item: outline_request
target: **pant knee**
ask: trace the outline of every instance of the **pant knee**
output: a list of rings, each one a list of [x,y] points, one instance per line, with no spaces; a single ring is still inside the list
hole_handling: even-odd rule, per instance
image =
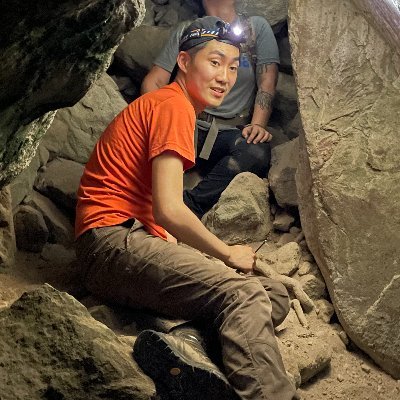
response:
[[[288,314],[290,310],[290,300],[288,292],[285,286],[280,283],[276,283],[274,290],[268,293],[272,306],[272,319],[274,327],[280,325],[284,320]]]

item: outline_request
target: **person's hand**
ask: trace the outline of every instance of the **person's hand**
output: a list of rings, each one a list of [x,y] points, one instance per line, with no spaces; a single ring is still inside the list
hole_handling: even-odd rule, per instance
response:
[[[250,246],[242,245],[235,245],[230,247],[230,255],[228,260],[224,263],[233,268],[237,269],[245,273],[249,273],[253,271],[254,265],[255,267],[256,255]]]
[[[246,139],[247,143],[255,143],[253,144],[268,142],[272,139],[272,136],[265,128],[260,125],[256,124],[249,124],[244,127],[242,131],[242,136]]]

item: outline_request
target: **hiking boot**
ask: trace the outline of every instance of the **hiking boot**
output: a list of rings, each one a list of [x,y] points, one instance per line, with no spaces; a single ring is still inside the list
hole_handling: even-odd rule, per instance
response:
[[[213,364],[205,353],[195,335],[186,336],[180,332],[178,335],[166,334],[150,330],[146,330],[140,333],[134,345],[133,352],[134,359],[145,373],[152,378],[156,385],[157,391],[163,399],[184,400],[236,400],[239,399],[221,371]]]

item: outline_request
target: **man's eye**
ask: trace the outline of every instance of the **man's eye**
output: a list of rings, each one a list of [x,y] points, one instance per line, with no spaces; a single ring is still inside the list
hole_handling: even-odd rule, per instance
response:
[[[238,69],[238,67],[236,66],[232,66],[230,67],[231,71],[237,71]]]
[[[219,64],[220,63],[216,60],[211,60],[211,64],[215,66],[218,66]]]

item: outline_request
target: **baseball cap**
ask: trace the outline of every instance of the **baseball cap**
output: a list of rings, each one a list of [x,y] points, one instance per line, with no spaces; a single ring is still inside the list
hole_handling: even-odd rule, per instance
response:
[[[240,48],[240,44],[245,42],[246,40],[243,29],[238,25],[233,26],[218,17],[212,16],[207,16],[197,19],[186,28],[182,34],[179,44],[179,51],[184,51],[203,43],[211,40],[215,40],[236,46],[236,47]]]

